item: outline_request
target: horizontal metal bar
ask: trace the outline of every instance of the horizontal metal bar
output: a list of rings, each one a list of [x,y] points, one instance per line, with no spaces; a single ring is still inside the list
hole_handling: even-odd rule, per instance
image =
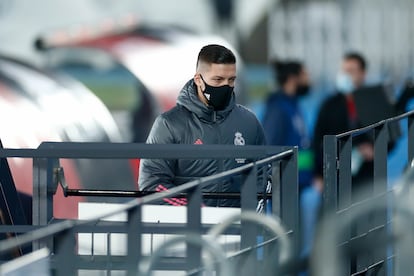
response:
[[[22,246],[30,243],[34,241],[39,240],[64,231],[69,229],[73,227],[77,224],[75,221],[70,220],[66,220],[55,224],[51,224],[46,226],[44,226],[38,229],[19,236],[13,237],[15,238],[5,240],[0,242],[0,252],[6,252],[13,249],[13,248]]]
[[[74,230],[76,234],[77,233],[86,233],[84,234],[93,233],[127,233],[126,226],[127,222],[101,221],[94,225],[86,225],[76,226]],[[185,235],[187,230],[186,223],[151,223],[142,223],[142,234],[181,234]],[[222,235],[240,235],[240,224],[234,224],[225,231]],[[215,224],[202,224],[200,230],[202,234],[206,234]]]
[[[107,197],[134,197],[138,198],[146,196],[151,194],[158,193],[155,191],[133,191],[111,190],[102,190],[80,189],[66,189],[66,196],[84,196]],[[210,192],[203,192],[202,197],[206,199],[240,199],[240,193]],[[272,193],[258,193],[256,198],[262,198],[267,197],[265,198],[272,199]],[[174,197],[181,198],[186,198],[188,194],[186,193],[180,193]]]
[[[31,225],[0,225],[0,233],[24,233],[35,230],[42,228],[45,226]]]
[[[398,116],[383,120],[368,126],[362,128],[356,129],[346,132],[337,135],[335,136],[339,139],[349,136],[358,136],[363,134],[369,131],[379,127],[388,123],[392,123],[414,115],[414,110],[407,112]]]
[[[123,233],[127,233],[126,226],[127,222],[117,221],[100,221],[93,224],[90,224],[75,226],[74,231],[76,233]],[[143,223],[142,225],[143,229],[142,230],[143,234],[183,234],[183,229],[186,229],[186,223],[155,223]],[[0,233],[25,233],[43,228],[46,226],[30,225],[0,225]],[[240,225],[234,224],[225,230],[224,235],[240,235]],[[206,233],[216,224],[201,224],[201,233]]]
[[[356,209],[357,210],[360,208],[364,208],[370,204],[379,202],[383,202],[384,200],[388,200],[388,196],[392,196],[394,191],[392,190],[386,192],[377,194],[365,199],[358,202],[352,203],[351,205],[336,212],[337,215],[343,215],[351,211]],[[385,208],[385,205],[381,207]]]
[[[127,270],[129,265],[125,258],[128,256],[124,256],[90,255],[76,255],[74,262],[76,263],[77,269],[88,270],[99,270],[106,271],[109,266],[111,271],[117,270]],[[186,270],[187,267],[186,258],[182,257],[162,257],[154,266],[154,270]],[[57,263],[52,257],[51,263],[51,267],[55,269]]]
[[[255,166],[259,166],[271,163],[272,162],[286,158],[294,154],[294,150],[287,150],[287,151],[271,156],[255,162],[249,163],[239,167],[213,175],[200,178],[175,187],[169,190],[157,193],[151,194],[145,197],[134,199],[115,209],[102,215],[99,215],[87,221],[74,221],[68,220],[45,227],[45,229],[39,229],[22,235],[17,239],[7,240],[0,242],[0,252],[11,250],[16,247],[22,246],[28,243],[48,237],[69,229],[75,226],[96,222],[104,218],[123,212],[128,211],[129,209],[138,207],[138,206],[155,202],[167,197],[173,197],[187,190],[194,188],[199,185],[204,185],[222,178],[231,176],[252,168]]]
[[[374,264],[373,264],[366,268],[355,273],[351,274],[351,276],[358,276],[367,275],[368,272],[372,270],[380,269],[385,263],[385,260],[383,260],[378,262]],[[377,274],[372,274],[375,275]]]
[[[268,155],[280,153],[284,147],[270,146],[247,145],[242,147],[231,145],[211,145],[163,144],[114,143],[71,142],[43,142],[37,149],[29,148],[25,149],[5,148],[0,150],[0,158],[16,157],[25,158],[57,158],[80,159],[132,159],[136,158],[159,159],[216,159],[239,158],[247,158],[256,159]]]

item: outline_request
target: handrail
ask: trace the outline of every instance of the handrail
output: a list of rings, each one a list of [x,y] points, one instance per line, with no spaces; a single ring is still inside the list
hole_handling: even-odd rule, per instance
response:
[[[253,162],[241,166],[227,171],[204,177],[191,181],[165,191],[153,194],[140,198],[129,201],[123,206],[118,207],[101,215],[98,215],[88,220],[78,221],[67,220],[60,222],[29,232],[18,237],[17,239],[1,241],[0,244],[0,252],[8,251],[16,247],[22,246],[34,241],[49,237],[70,229],[76,226],[85,225],[91,223],[95,223],[102,219],[119,213],[124,212],[136,207],[155,202],[167,197],[173,197],[185,191],[211,182],[219,179],[243,172],[254,167],[270,163],[274,161],[283,159],[285,157],[291,156],[295,152],[292,150],[288,150],[278,154]],[[36,156],[59,157],[56,153],[53,154],[44,152]],[[8,150],[0,150],[0,157],[11,157],[10,155],[5,156],[4,152],[11,152]],[[33,150],[21,150],[26,154],[31,153]],[[247,146],[249,147],[256,148],[255,151],[259,149],[254,146]],[[230,154],[227,153],[219,156],[227,156]],[[214,148],[219,148],[222,146],[214,146]],[[170,149],[169,153],[172,152],[170,147],[165,147]],[[82,158],[77,155],[76,158]],[[240,157],[240,153],[236,156]],[[22,157],[30,157],[25,155]],[[201,146],[197,148],[200,150]],[[80,151],[87,149],[85,148]],[[69,158],[69,156],[64,157]]]
[[[407,112],[397,116],[382,120],[378,122],[365,127],[360,128],[349,131],[339,134],[335,135],[338,139],[343,138],[349,136],[358,136],[378,127],[390,123],[401,120],[402,119],[407,118],[411,116],[414,116],[414,110]]]
[[[378,122],[365,127],[349,131],[335,135],[324,135],[324,176],[323,207],[326,215],[336,216],[340,220],[348,214],[353,213],[365,208],[368,203],[372,200],[388,203],[388,200],[384,199],[388,194],[388,164],[389,148],[390,142],[395,142],[392,129],[388,128],[389,125],[398,123],[403,119],[407,119],[407,131],[408,141],[406,145],[408,161],[410,164],[414,158],[414,110]],[[358,183],[353,182],[352,165],[357,163],[354,158],[354,138],[362,134],[369,134],[369,141],[372,146],[372,161],[366,166],[372,166],[366,179],[364,179],[366,190],[361,192],[361,197],[356,195],[355,188],[361,189],[365,186],[360,178]],[[341,242],[352,244],[355,239],[366,232],[380,233],[387,232],[389,227],[389,212],[385,209],[375,215],[375,219],[358,222],[358,226],[356,231],[350,226],[344,230],[344,236]],[[390,254],[388,248],[382,248],[372,253],[369,259],[361,255],[354,255],[356,261],[360,267],[368,267],[375,264],[377,261],[386,260]],[[346,269],[345,274],[351,274],[355,271],[349,259],[343,269]],[[389,263],[384,261],[384,270],[388,269]],[[326,258],[320,261],[326,261]]]
[[[174,144],[173,148],[168,144],[151,144],[129,143],[105,143],[83,142],[44,142],[37,148],[25,148],[21,149],[13,148],[4,148],[0,149],[0,158],[18,157],[19,158],[46,158],[89,159],[128,159],[132,158],[177,159],[218,159],[241,158],[255,158],[259,155],[268,155],[267,149],[276,148],[278,147],[270,146],[249,145],[243,146],[242,154],[238,151],[228,151],[229,147],[240,149],[240,146],[222,145],[194,145]],[[179,151],[180,157],[176,156]]]

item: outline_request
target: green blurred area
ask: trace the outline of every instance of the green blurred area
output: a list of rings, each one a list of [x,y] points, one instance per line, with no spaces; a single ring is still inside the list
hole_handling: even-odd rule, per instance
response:
[[[110,111],[117,110],[132,110],[136,106],[137,102],[137,93],[136,88],[132,87],[131,85],[119,83],[95,83],[97,82],[92,83],[90,82],[85,84],[106,106]]]
[[[245,81],[246,83],[248,104],[259,101],[264,101],[269,93],[272,86],[273,81],[273,77],[272,72],[269,66],[265,64],[247,64],[243,74],[246,80]]]

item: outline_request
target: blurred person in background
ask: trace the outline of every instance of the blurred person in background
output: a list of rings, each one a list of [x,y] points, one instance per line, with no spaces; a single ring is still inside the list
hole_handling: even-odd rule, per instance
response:
[[[315,175],[318,183],[322,188],[323,166],[323,137],[326,135],[336,135],[354,129],[361,127],[360,120],[357,111],[354,94],[364,88],[367,71],[367,64],[365,59],[361,54],[354,52],[348,52],[343,57],[341,67],[336,80],[336,93],[323,102],[317,117],[315,128],[313,144],[315,155]],[[352,187],[353,195],[355,195],[362,184],[368,180],[372,175],[373,167],[373,146],[371,141],[365,135],[354,140],[355,146],[352,153]]]
[[[288,146],[299,146],[299,152],[298,162],[299,170],[299,186],[303,250],[301,255],[307,255],[310,251],[321,198],[319,189],[313,185],[313,155],[310,149],[310,140],[306,126],[305,121],[300,109],[299,102],[300,97],[308,94],[310,90],[310,80],[307,70],[300,61],[291,61],[276,61],[272,64],[279,89],[276,93],[272,93],[268,98],[266,102],[265,112],[263,123],[266,139],[269,145]]]
[[[199,53],[194,77],[185,84],[178,97],[176,106],[170,110],[158,116],[153,125],[147,140],[148,144],[222,144],[242,146],[247,145],[265,145],[265,136],[261,125],[255,115],[243,106],[236,104],[234,87],[237,75],[236,70],[236,59],[232,51],[220,45],[213,44],[203,47]],[[144,159],[141,163],[138,183],[140,190],[160,192],[198,178],[211,175],[243,165],[249,161],[244,159],[220,160],[184,160]],[[231,179],[203,187],[203,192],[240,192],[240,180],[237,176]],[[203,202],[209,206],[234,207],[240,207],[240,199],[210,199]],[[186,199],[172,198],[163,200],[170,205],[186,205]],[[258,187],[259,192],[263,192],[265,187]]]

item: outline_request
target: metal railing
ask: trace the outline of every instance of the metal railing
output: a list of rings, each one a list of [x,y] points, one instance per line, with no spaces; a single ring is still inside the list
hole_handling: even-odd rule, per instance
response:
[[[128,271],[130,275],[136,275],[139,262],[145,258],[142,254],[141,241],[142,235],[146,233],[163,233],[167,234],[187,232],[201,234],[207,233],[208,227],[201,225],[202,187],[212,182],[238,174],[242,175],[240,199],[242,212],[255,211],[257,203],[257,190],[256,185],[259,167],[272,164],[272,213],[279,215],[291,242],[293,256],[299,252],[299,234],[297,152],[297,147],[281,147],[247,146],[242,147],[215,145],[156,145],[112,143],[43,143],[36,149],[0,149],[0,159],[16,157],[25,158],[33,158],[33,226],[15,225],[11,226],[1,225],[0,232],[26,233],[15,238],[0,242],[0,253],[33,242],[33,250],[48,247],[52,254],[51,266],[58,274],[65,275],[73,274],[77,269],[119,269]],[[176,159],[219,159],[242,158],[258,160],[233,169],[185,183],[167,191],[148,195],[130,201],[116,210],[85,221],[75,220],[53,221],[53,195],[57,190],[60,162],[61,158],[70,159],[133,159],[137,158]],[[80,256],[75,252],[76,244],[77,233],[127,233],[127,256],[102,257],[94,256]],[[154,225],[142,222],[142,206],[156,202],[166,197],[171,197],[184,194],[188,199],[187,210],[187,223],[179,225]],[[199,267],[201,263],[201,248],[195,244],[187,243],[187,258],[183,260],[176,259],[173,265],[167,261],[158,265],[157,269],[184,269]],[[241,248],[255,247],[257,240],[257,228],[242,221],[240,228],[232,231],[241,234]],[[127,212],[127,222],[102,222],[101,219],[122,212]],[[136,194],[130,196],[141,196]]]
[[[393,194],[388,191],[387,182],[387,167],[389,146],[391,141],[389,125],[397,124],[403,119],[408,119],[408,142],[407,149],[409,163],[414,157],[414,111],[406,113],[363,128],[336,135],[328,135],[324,137],[324,182],[323,203],[324,213],[339,217],[346,217],[348,212],[352,213],[354,209],[362,208],[364,202],[373,197],[375,201],[383,201],[389,208],[384,208],[373,215],[358,220],[347,226],[343,233],[342,239],[339,243],[344,249],[354,253],[349,255],[344,268],[343,275],[355,274],[375,271],[381,269],[382,276],[392,272],[390,258],[390,249],[387,245],[369,252],[367,248],[361,251],[352,251],[352,247],[362,243],[370,237],[377,235],[386,237],[391,227],[389,223],[390,217],[391,202],[393,202]],[[369,137],[368,141],[373,145],[373,165],[372,174],[363,185],[361,198],[357,199],[352,180],[352,155],[354,138],[363,136]]]

